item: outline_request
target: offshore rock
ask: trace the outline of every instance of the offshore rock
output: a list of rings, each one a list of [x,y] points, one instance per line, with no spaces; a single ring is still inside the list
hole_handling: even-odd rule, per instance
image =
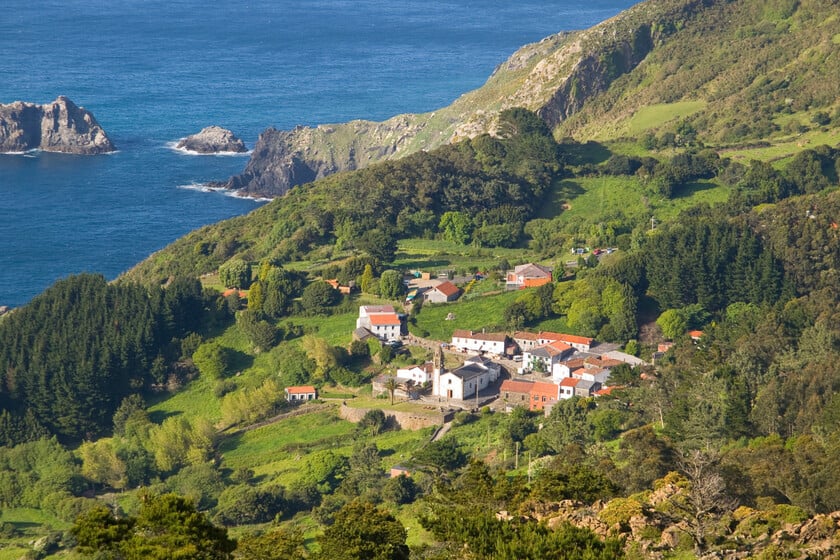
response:
[[[36,149],[46,151],[85,155],[101,154],[115,151],[115,147],[92,113],[76,105],[66,97],[60,96],[51,103],[42,105],[19,101],[4,105],[0,103],[0,152],[23,152]]]
[[[202,129],[199,133],[181,139],[177,144],[175,148],[203,154],[232,153],[245,153],[247,149],[243,141],[234,135],[231,131],[218,126],[210,126]]]

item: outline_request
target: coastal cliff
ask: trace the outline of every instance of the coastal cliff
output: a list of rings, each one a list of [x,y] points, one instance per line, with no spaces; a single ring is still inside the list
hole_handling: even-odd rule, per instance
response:
[[[244,172],[216,185],[256,196],[280,196],[296,185],[306,183],[336,172],[357,169],[377,161],[400,158],[411,153],[487,133],[494,134],[498,115],[502,110],[514,107],[524,107],[538,113],[552,128],[576,112],[591,98],[605,91],[613,81],[635,68],[671,28],[652,25],[652,21],[673,18],[676,13],[694,10],[700,1],[682,1],[661,3],[644,3],[589,30],[557,34],[521,48],[496,70],[483,87],[463,95],[451,105],[432,113],[399,115],[383,122],[360,121],[313,127],[298,127],[291,131],[267,130],[262,133]]]
[[[18,101],[0,106],[0,152],[21,152],[36,149],[46,151],[85,155],[101,154],[115,151],[115,147],[95,118],[90,112],[76,105],[66,97],[60,96],[51,103],[42,105]]]

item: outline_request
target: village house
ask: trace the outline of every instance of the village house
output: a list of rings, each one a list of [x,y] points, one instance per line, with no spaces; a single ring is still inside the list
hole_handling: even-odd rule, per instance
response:
[[[589,353],[591,349],[594,341],[592,338],[568,334],[543,331],[539,333],[538,338],[540,344],[546,344],[552,342],[561,342],[568,345],[581,352]]]
[[[389,478],[396,478],[400,476],[404,476],[409,477],[411,476],[411,470],[407,467],[400,465],[394,465],[389,472]]]
[[[578,378],[568,377],[561,380],[559,384],[559,398],[564,399],[571,399],[574,395],[574,390],[579,380]]]
[[[506,289],[520,289],[530,287],[536,287],[552,282],[552,269],[535,263],[526,263],[515,267],[513,271],[508,271],[506,277]]]
[[[369,305],[367,306],[360,306],[359,313],[356,323],[356,329],[364,328],[383,341],[394,341],[399,340],[401,334],[402,322],[392,306],[388,305]]]
[[[427,383],[431,381],[434,369],[434,362],[427,362],[422,365],[417,365],[407,368],[401,368],[396,371],[397,378],[403,380],[410,380],[419,385]]]
[[[575,386],[574,391],[575,396],[584,397],[584,398],[593,396],[601,387],[601,384],[595,381],[590,380],[586,379],[580,379]]]
[[[573,355],[571,359],[555,364],[552,370],[552,379],[555,383],[559,383],[563,379],[571,377],[576,370],[584,368],[585,364],[585,358]]]
[[[517,406],[530,406],[530,398],[532,387],[534,383],[530,381],[508,379],[503,381],[500,387],[500,398],[505,402],[508,407]]]
[[[502,382],[500,389],[500,396],[507,406],[509,408],[517,406],[527,407],[530,411],[538,411],[557,402],[559,398],[559,385],[547,382],[536,382],[521,380],[506,380]]]
[[[574,353],[574,349],[570,346],[561,342],[552,342],[534,348],[524,352],[522,366],[519,373],[524,373],[532,371],[539,372],[549,375],[553,374],[554,366]]]
[[[559,398],[559,386],[553,383],[536,381],[533,385],[530,397],[530,404],[529,409],[532,411],[538,411],[557,402]]]
[[[480,356],[475,356],[466,360],[463,366],[451,371],[444,371],[436,368],[433,377],[433,395],[447,399],[462,400],[473,398],[479,392],[483,390],[498,379],[501,369],[500,365]]]
[[[451,282],[447,281],[444,281],[432,287],[423,292],[423,298],[425,302],[432,303],[445,303],[453,301],[459,297],[461,290]]]
[[[344,295],[349,295],[353,290],[355,286],[355,282],[353,281],[349,282],[348,285],[341,285],[338,279],[329,279],[325,281],[341,294]]]
[[[631,366],[640,366],[647,365],[647,362],[633,355],[615,350],[601,354],[601,359],[607,359],[616,360],[620,362],[628,364]]]
[[[518,347],[520,352],[523,353],[540,345],[539,340],[539,334],[523,331],[516,331],[513,336],[514,341]]]
[[[454,330],[452,337],[451,346],[456,349],[465,352],[469,351],[489,353],[501,356],[505,355],[510,339],[505,333],[492,333],[476,332],[464,330]]]
[[[285,392],[286,400],[291,403],[295,403],[317,399],[317,391],[315,387],[310,385],[306,385],[304,386],[291,386],[285,388]]]

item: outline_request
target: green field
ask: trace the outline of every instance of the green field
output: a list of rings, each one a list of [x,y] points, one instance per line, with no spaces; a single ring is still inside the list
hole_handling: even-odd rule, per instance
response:
[[[501,323],[504,310],[517,298],[519,292],[513,291],[495,295],[480,297],[456,303],[432,305],[424,305],[417,317],[416,325],[410,326],[410,331],[417,336],[426,336],[435,340],[444,341],[451,340],[452,332],[457,329],[479,330],[496,326]],[[446,318],[449,313],[453,314],[455,318],[447,322]]]
[[[699,101],[687,101],[649,105],[641,108],[627,121],[624,128],[619,130],[620,133],[637,136],[651,129],[659,127],[672,121],[690,116],[704,109],[708,103]]]

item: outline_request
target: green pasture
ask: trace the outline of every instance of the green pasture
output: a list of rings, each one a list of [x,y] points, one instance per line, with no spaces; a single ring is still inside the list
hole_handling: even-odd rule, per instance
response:
[[[475,298],[456,303],[424,305],[416,320],[416,325],[410,325],[410,331],[417,336],[423,335],[435,340],[444,341],[451,340],[452,332],[457,329],[479,330],[501,324],[504,310],[517,298],[518,292],[512,291],[493,295]],[[453,320],[445,320],[450,312],[455,316]]]

